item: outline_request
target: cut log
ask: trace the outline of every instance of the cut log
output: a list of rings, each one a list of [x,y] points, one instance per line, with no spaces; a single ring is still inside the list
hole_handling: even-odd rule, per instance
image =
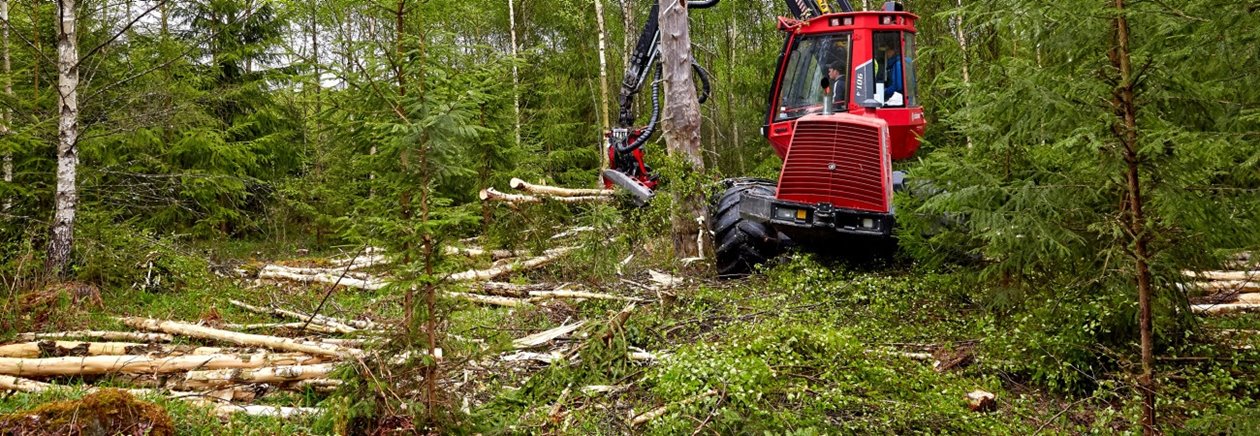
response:
[[[447,278],[451,281],[489,280],[518,270],[531,269],[547,264],[555,260],[574,249],[573,247],[564,247],[548,250],[541,256],[536,257],[520,262],[482,270],[471,270],[454,274]]]
[[[55,389],[69,389],[74,387],[63,385],[57,385],[23,378],[4,375],[0,375],[0,390],[7,391],[14,391],[30,393],[36,393],[43,392]],[[179,399],[189,399],[205,397],[206,394],[202,393],[171,391],[164,392],[151,389],[117,389],[137,396],[142,395],[160,395],[164,393],[172,398]],[[98,391],[101,389],[116,389],[114,388],[107,388],[87,387],[86,392],[90,393]]]
[[[288,385],[288,388],[300,390],[307,389],[312,389],[319,392],[326,392],[334,390],[345,383],[341,380],[337,379],[317,378],[312,379],[304,379]]]
[[[500,357],[500,360],[508,362],[535,361],[549,364],[564,358],[559,352],[541,353],[522,351],[518,352],[504,355]]]
[[[78,375],[94,375],[114,373],[166,373],[181,372],[196,369],[254,368],[267,366],[309,364],[318,363],[318,358],[308,355],[284,353],[280,354],[262,352],[253,354],[161,357],[127,355],[121,356],[98,356],[43,358],[0,358],[0,374],[19,376],[38,377]]]
[[[207,370],[189,371],[184,377],[184,382],[190,386],[202,386],[220,388],[240,384],[268,383],[273,384],[303,380],[325,378],[336,367],[333,363],[324,364],[280,366],[243,369]]]
[[[323,315],[316,315],[313,317],[309,314],[296,311],[273,307],[266,307],[266,308],[255,306],[236,300],[229,300],[230,304],[252,312],[263,314],[267,314],[279,317],[286,317],[295,319],[304,323],[309,320],[313,324],[318,323],[329,327],[344,333],[353,333],[360,329],[371,329],[375,328],[375,324],[369,321],[357,320],[343,320]]]
[[[596,189],[573,189],[531,184],[519,178],[512,178],[509,184],[511,188],[527,192],[532,194],[561,197],[577,197],[600,196],[611,196],[616,192],[612,190]]]
[[[1260,280],[1260,270],[1252,271],[1184,271],[1183,273],[1188,276],[1194,277],[1203,280],[1230,280],[1253,281]]]
[[[547,343],[553,340],[567,335],[584,325],[586,321],[580,321],[573,324],[565,325],[534,334],[514,340],[513,344],[515,348],[520,349],[530,348]]]
[[[503,282],[482,282],[469,285],[473,292],[491,295],[518,298],[525,298],[529,297],[529,292],[535,290],[544,290],[554,286],[547,284],[539,284],[521,285]]]
[[[672,405],[667,404],[634,417],[630,423],[632,427],[636,427],[646,423],[663,415],[667,412]],[[717,394],[718,390],[710,389],[710,390],[683,400],[676,404],[678,408],[700,400]]]
[[[1238,295],[1237,301],[1240,303],[1260,304],[1260,293],[1246,293]]]
[[[967,394],[966,399],[967,399],[970,410],[978,412],[986,412],[995,410],[997,405],[994,394],[992,393],[981,390],[976,390]]]
[[[386,256],[382,254],[366,254],[357,258],[348,257],[334,260],[330,262],[331,268],[344,269],[348,267],[350,271],[360,270],[382,265],[387,265],[389,262]]]
[[[54,357],[75,356],[128,355],[158,355],[162,356],[183,355],[201,355],[224,354],[232,351],[217,347],[165,346],[149,343],[103,342],[50,341],[38,341],[0,346],[0,357],[29,358],[44,356]]]
[[[19,358],[36,358],[44,355],[56,357],[66,356],[126,355],[128,347],[142,345],[135,343],[111,342],[96,343],[90,342],[58,341],[38,341],[24,343],[12,344],[0,346],[0,357]]]
[[[549,238],[551,240],[561,239],[569,237],[574,236],[581,233],[594,231],[596,229],[591,226],[579,226],[563,232],[556,234]]]
[[[460,292],[445,292],[448,297],[460,299],[479,304],[496,305],[506,307],[519,307],[532,305],[529,301],[525,299],[475,294]]]
[[[535,302],[549,299],[560,298],[575,298],[598,299],[626,301],[641,302],[646,300],[641,298],[597,293],[582,291],[557,290],[553,291],[529,291],[530,300]]]
[[[362,280],[374,280],[376,277],[369,273],[346,270],[343,268],[321,268],[299,267],[292,267],[270,264],[263,267],[260,271],[267,271],[273,273],[280,273],[294,275],[331,275],[335,277],[341,276],[344,270],[345,278],[352,278]]]
[[[301,329],[305,324],[305,329],[312,332],[333,334],[342,333],[342,331],[332,327],[316,323],[307,324],[303,322],[289,322],[285,323],[268,323],[246,324],[224,324],[220,326],[225,329],[243,331],[281,329],[289,329],[294,330]]]
[[[1218,280],[1212,281],[1195,283],[1195,285],[1208,292],[1226,292],[1249,293],[1260,293],[1260,281],[1234,280]]]
[[[44,391],[50,389],[53,385],[46,383],[19,377],[4,375],[0,375],[0,390],[9,391],[15,391],[31,393]]]
[[[37,333],[20,333],[17,337],[18,340],[27,341],[46,339],[97,339],[109,341],[161,342],[169,342],[173,341],[173,336],[169,334],[159,333],[127,332],[105,331],[69,331],[67,332]]]
[[[650,280],[657,285],[652,287],[654,290],[671,288],[683,284],[683,279],[664,273],[653,270],[648,271]]]
[[[1260,304],[1250,303],[1229,303],[1225,304],[1197,304],[1191,306],[1193,312],[1198,314],[1213,315],[1243,312],[1260,312]]]
[[[442,251],[448,255],[455,255],[471,257],[483,257],[488,255],[495,260],[526,256],[533,254],[528,250],[519,250],[493,249],[489,250],[477,247],[459,247],[445,246]]]
[[[484,188],[479,193],[479,199],[482,201],[498,201],[510,203],[541,203],[543,199],[534,196],[517,194],[508,194],[502,193],[492,188]]]
[[[361,354],[359,350],[321,343],[317,344],[289,338],[235,332],[179,322],[140,318],[121,318],[120,321],[131,327],[143,330],[156,331],[204,339],[212,339],[247,346],[257,347],[335,357]]]
[[[269,265],[259,272],[259,279],[284,280],[302,283],[316,283],[335,284],[346,287],[373,290],[377,290],[382,288],[388,284],[385,281],[380,279],[371,279],[367,280],[350,277],[342,277],[338,274],[329,273],[321,274],[296,274],[275,268],[271,265]]]
[[[501,193],[493,188],[487,188],[480,191],[479,198],[483,201],[498,201],[513,204],[521,204],[540,203],[544,200],[566,203],[575,203],[606,202],[611,201],[614,197],[598,195],[588,196],[576,196],[568,197],[552,196],[540,197],[529,195]]]

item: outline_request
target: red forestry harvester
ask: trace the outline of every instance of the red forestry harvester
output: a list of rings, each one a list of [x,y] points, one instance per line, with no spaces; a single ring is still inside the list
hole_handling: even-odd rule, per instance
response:
[[[783,162],[778,180],[741,178],[722,181],[726,189],[711,207],[710,226],[715,239],[718,273],[722,276],[740,275],[780,253],[786,244],[821,247],[841,245],[874,254],[894,246],[892,194],[903,186],[903,174],[891,170],[891,161],[914,156],[926,123],[916,96],[915,59],[915,16],[891,1],[878,11],[854,11],[847,0],[839,0],[836,13],[825,0],[785,0],[794,18],[780,18],[778,28],[786,34],[784,48],[778,60],[762,132]],[[622,128],[609,132],[610,169],[604,171],[606,181],[628,188],[646,202],[656,181],[642,161],[642,144],[654,129],[659,110],[655,104],[649,126],[630,130],[629,99],[642,85],[655,54],[655,18],[648,24],[653,35],[646,48],[642,37],[638,49],[647,49],[636,86],[627,87],[634,65],[627,73],[622,92]],[[704,70],[698,70],[707,90]]]

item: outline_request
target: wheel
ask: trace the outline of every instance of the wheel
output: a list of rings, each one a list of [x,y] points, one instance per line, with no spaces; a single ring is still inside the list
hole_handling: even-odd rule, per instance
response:
[[[763,179],[735,179],[723,181],[728,187],[712,204],[710,224],[714,237],[717,272],[720,278],[725,278],[745,276],[751,273],[756,265],[764,263],[780,254],[785,237],[763,223],[744,219],[740,215],[740,204],[745,194],[755,194],[760,196],[773,197],[775,193],[775,182]]]

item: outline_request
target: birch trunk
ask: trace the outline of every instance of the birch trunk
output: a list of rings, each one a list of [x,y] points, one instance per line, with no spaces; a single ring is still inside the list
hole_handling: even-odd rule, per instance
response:
[[[701,255],[701,248],[694,242],[705,235],[696,219],[708,218],[707,209],[699,182],[704,178],[704,163],[701,151],[700,129],[701,125],[697,94],[692,75],[692,55],[688,24],[688,12],[685,0],[670,0],[661,4],[659,14],[660,48],[665,88],[666,102],[663,119],[665,140],[669,154],[689,166],[689,179],[680,182],[697,185],[674,190],[672,221],[673,244],[677,258],[695,257]]]
[[[511,55],[513,59],[512,71],[514,106],[514,121],[515,143],[518,147],[521,142],[521,125],[520,104],[519,81],[519,76],[517,63],[518,49],[515,13],[514,0],[508,0],[511,50]]]
[[[2,50],[3,64],[3,73],[5,78],[4,91],[5,95],[11,98],[12,92],[11,68],[9,38],[10,27],[9,16],[9,0],[0,0],[0,18],[3,22],[2,36],[0,42],[3,46]],[[6,150],[3,155],[2,164],[3,179],[6,184],[13,183],[13,159],[11,151]],[[5,108],[0,123],[0,138],[6,141],[10,131],[11,114],[9,110]],[[13,207],[11,198],[6,197],[0,210],[6,211]]]
[[[52,230],[52,236],[49,241],[46,265],[47,271],[60,275],[66,271],[74,242],[73,229],[77,204],[76,173],[78,162],[77,145],[78,133],[78,52],[75,25],[76,0],[58,0],[58,9],[60,17],[58,34],[59,108],[57,164],[57,179]]]
[[[608,131],[610,127],[609,108],[609,94],[607,76],[606,45],[606,36],[603,5],[602,4],[603,0],[594,0],[597,21],[598,33],[598,49],[600,76],[602,127],[601,132]],[[605,148],[606,141],[598,140],[601,168],[609,168],[608,154]]]
[[[951,22],[954,28],[955,36],[959,43],[962,56],[961,72],[964,84],[964,93],[969,92],[970,84],[969,66],[970,58],[968,50],[969,46],[962,16],[958,15]],[[973,144],[971,136],[969,134],[965,137],[968,148],[972,148]],[[956,4],[961,11],[963,5],[962,0],[956,0]]]

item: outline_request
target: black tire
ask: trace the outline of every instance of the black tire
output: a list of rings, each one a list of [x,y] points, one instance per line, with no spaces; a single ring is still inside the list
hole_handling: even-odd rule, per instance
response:
[[[752,273],[756,265],[762,264],[781,254],[785,237],[775,230],[759,222],[743,219],[740,215],[739,206],[745,194],[756,194],[760,196],[774,197],[776,186],[774,181],[763,179],[734,179],[723,181],[727,188],[712,204],[710,224],[714,236],[716,263],[719,278],[727,278],[747,276]]]

